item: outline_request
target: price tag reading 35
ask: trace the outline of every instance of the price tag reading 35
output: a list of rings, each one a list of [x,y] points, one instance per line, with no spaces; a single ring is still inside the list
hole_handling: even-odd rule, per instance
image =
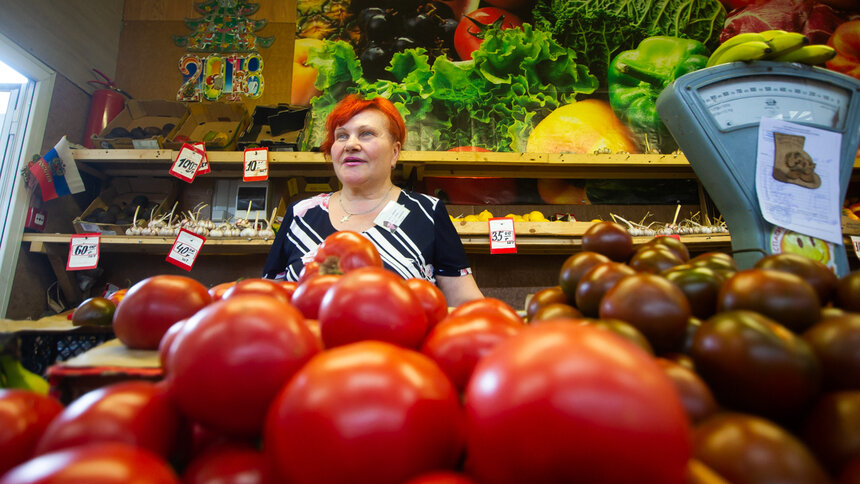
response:
[[[183,228],[178,235],[166,259],[166,261],[176,266],[184,269],[190,271],[206,239]]]
[[[186,143],[182,147],[169,171],[170,174],[189,183],[193,182],[202,161],[206,153],[191,145]]]
[[[516,243],[516,239],[514,227],[514,220],[508,217],[490,218],[489,221],[490,254],[517,253]]]
[[[66,271],[93,269],[97,267],[99,257],[100,239],[100,234],[96,233],[71,235],[70,242],[69,252]]]
[[[251,148],[244,150],[244,164],[243,181],[262,181],[268,179],[268,148],[264,147],[260,148]]]

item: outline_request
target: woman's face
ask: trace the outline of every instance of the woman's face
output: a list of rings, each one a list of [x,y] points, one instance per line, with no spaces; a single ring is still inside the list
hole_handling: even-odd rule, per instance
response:
[[[389,179],[400,153],[400,143],[394,140],[388,129],[388,118],[381,112],[375,109],[366,109],[353,116],[343,125],[336,128],[334,134],[334,143],[331,149],[331,154],[334,170],[341,183],[350,186],[358,186],[368,183],[376,183]]]

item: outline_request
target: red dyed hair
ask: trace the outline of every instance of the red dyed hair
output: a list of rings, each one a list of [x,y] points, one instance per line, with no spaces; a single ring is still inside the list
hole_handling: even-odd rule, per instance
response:
[[[368,109],[376,109],[385,115],[388,120],[388,130],[395,141],[399,141],[402,147],[405,143],[407,133],[403,118],[395,106],[387,99],[383,97],[377,97],[370,99],[366,99],[351,93],[337,104],[326,120],[326,137],[319,147],[322,152],[330,155],[334,140],[334,130],[343,125],[356,114]]]

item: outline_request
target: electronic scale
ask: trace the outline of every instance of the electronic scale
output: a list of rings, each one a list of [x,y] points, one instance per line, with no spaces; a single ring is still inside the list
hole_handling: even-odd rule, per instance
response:
[[[833,244],[776,226],[764,219],[756,191],[756,170],[761,118],[770,118],[841,134],[841,145],[829,148],[838,156],[838,179],[829,185],[833,189],[839,186],[839,210],[845,198],[860,139],[860,81],[839,73],[821,68],[788,62],[757,61],[728,63],[692,72],[679,77],[661,93],[657,101],[658,112],[728,225],[736,260],[742,269],[749,268],[766,253],[799,252],[827,263],[840,277],[849,271],[845,247],[841,243]],[[831,214],[829,220],[841,220],[841,213]]]

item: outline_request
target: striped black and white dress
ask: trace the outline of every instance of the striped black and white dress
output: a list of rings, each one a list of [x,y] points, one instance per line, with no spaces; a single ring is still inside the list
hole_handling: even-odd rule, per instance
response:
[[[435,283],[436,276],[460,276],[472,273],[459,237],[449,217],[443,202],[437,198],[424,194],[402,190],[396,202],[410,210],[395,233],[376,225],[361,233],[377,247],[386,268],[405,278],[422,278]],[[323,240],[336,231],[329,218],[330,193],[324,193],[295,203],[289,207],[271,248],[264,268],[263,277],[294,281],[298,279],[304,264],[312,259]]]

